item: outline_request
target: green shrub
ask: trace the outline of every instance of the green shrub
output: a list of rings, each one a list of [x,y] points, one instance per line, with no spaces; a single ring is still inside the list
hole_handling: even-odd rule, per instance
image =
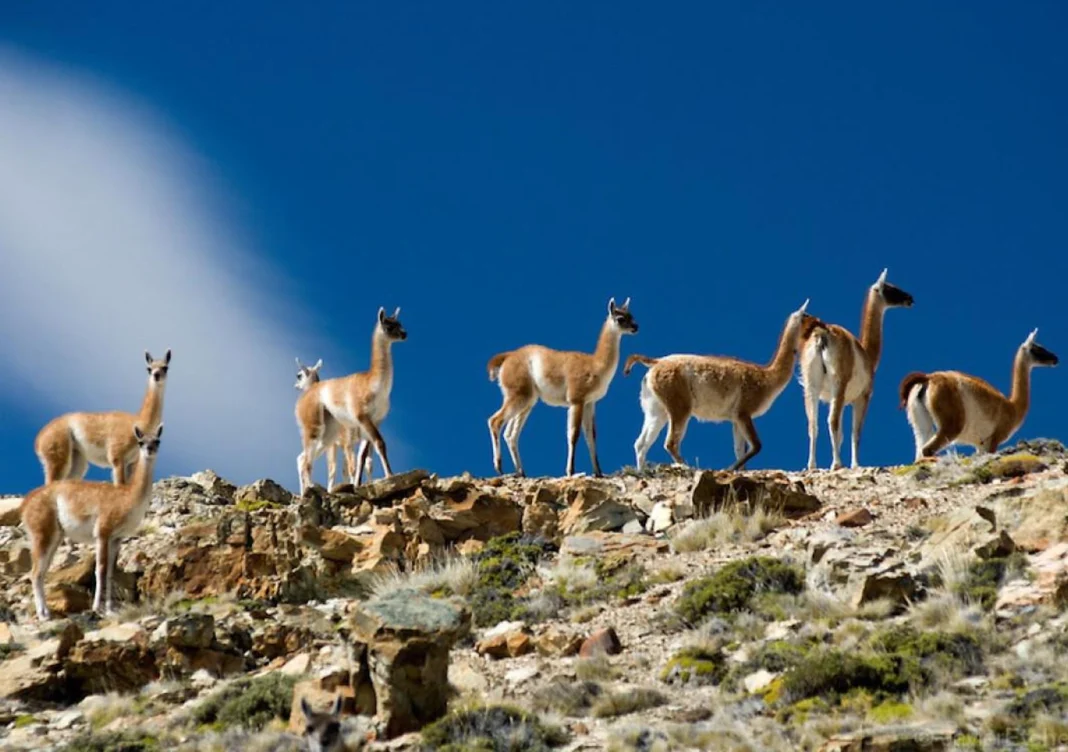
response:
[[[721,651],[697,646],[682,649],[674,654],[668,661],[661,672],[660,679],[668,683],[691,684],[719,684],[727,674],[725,657]]]
[[[712,575],[698,579],[687,584],[675,605],[676,611],[689,622],[695,623],[711,614],[724,614],[749,610],[756,596],[764,594],[797,594],[804,590],[804,571],[798,567],[770,557],[754,557],[725,565]]]
[[[1027,556],[1017,551],[1007,556],[973,560],[970,564],[963,580],[954,588],[954,592],[968,601],[980,604],[986,610],[992,609],[996,601],[1000,586],[1009,576],[1013,576],[1026,572],[1028,568]]]
[[[916,666],[910,672],[922,678],[924,684],[929,684],[938,673],[955,678],[976,674],[983,670],[983,650],[979,639],[971,632],[941,632],[919,631],[909,626],[899,626],[875,635],[870,643],[874,649],[899,656],[904,660],[913,662]]]
[[[422,729],[422,750],[441,752],[545,752],[566,742],[568,737],[562,730],[542,723],[534,716],[511,706],[495,705],[454,711]]]
[[[478,578],[469,599],[469,603],[475,624],[483,627],[522,617],[525,611],[523,601],[512,594],[528,579],[536,563],[543,557],[551,553],[553,549],[550,543],[515,532],[491,539],[475,557],[478,568]]]
[[[198,724],[222,727],[238,726],[251,730],[260,730],[274,718],[287,719],[291,708],[293,691],[296,677],[283,675],[278,671],[254,678],[241,678],[209,696],[193,711],[193,719]]]

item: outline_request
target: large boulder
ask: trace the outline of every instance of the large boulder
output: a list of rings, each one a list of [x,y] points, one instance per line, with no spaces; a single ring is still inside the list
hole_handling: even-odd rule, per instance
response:
[[[563,500],[567,507],[559,522],[560,533],[565,536],[596,531],[619,531],[629,522],[637,519],[637,514],[630,504],[621,499],[621,491],[614,483],[600,479],[579,477],[566,480],[563,484]]]
[[[367,675],[376,699],[376,713],[385,737],[389,739],[418,729],[446,714],[449,691],[448,678],[449,652],[453,643],[470,632],[471,616],[465,604],[458,600],[433,598],[415,590],[398,589],[356,605],[351,616],[352,638],[357,644],[357,650],[366,659]],[[362,682],[358,681],[354,692],[359,696]]]
[[[781,473],[756,475],[752,474],[739,474],[727,471],[700,471],[697,476],[691,495],[691,503],[697,516],[705,516],[722,509],[740,508],[750,511],[760,508],[791,518],[801,517],[819,510],[821,506],[819,499],[806,491],[803,483],[791,480]]]

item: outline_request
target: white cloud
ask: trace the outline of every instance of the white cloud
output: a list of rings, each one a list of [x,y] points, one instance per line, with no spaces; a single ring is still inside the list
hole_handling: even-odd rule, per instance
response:
[[[294,416],[294,356],[326,359],[325,375],[338,375],[350,367],[329,344],[314,336],[312,318],[281,294],[281,280],[226,217],[209,168],[146,109],[85,76],[40,64],[0,49],[0,339],[5,347],[0,369],[6,387],[1,397],[17,407],[56,414],[70,410],[137,409],[145,386],[144,349],[159,357],[168,347],[174,349],[164,413],[166,428],[157,476],[209,467],[239,482],[271,476],[291,488],[297,485],[295,459],[300,447]],[[384,427],[394,469],[403,469],[406,451],[389,433],[389,420]],[[368,339],[378,305],[368,308]],[[325,476],[321,460],[315,476]],[[359,337],[360,355],[368,343]]]

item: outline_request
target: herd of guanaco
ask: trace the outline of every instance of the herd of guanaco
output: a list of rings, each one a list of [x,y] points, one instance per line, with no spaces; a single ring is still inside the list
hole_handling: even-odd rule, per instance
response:
[[[680,446],[690,420],[732,423],[735,458],[731,470],[741,470],[763,447],[753,420],[766,413],[790,382],[799,361],[809,439],[808,469],[815,469],[819,402],[829,402],[828,424],[833,452],[832,471],[843,467],[840,450],[844,407],[852,405],[851,467],[859,467],[859,442],[882,349],[884,311],[913,305],[913,296],[887,281],[885,269],[865,294],[859,338],[842,326],[826,323],[807,313],[808,301],[788,316],[771,360],[764,365],[718,355],[673,354],[655,358],[633,353],[624,361],[624,377],[638,364],[648,367],[639,387],[644,423],[634,446],[637,469],[666,425],[665,450],[676,463],[685,465]],[[153,468],[162,437],[164,392],[172,354],[169,349],[161,360],[145,352],[148,386],[139,412],[71,412],[51,420],[37,435],[34,449],[44,470],[44,484],[25,495],[20,511],[31,542],[33,595],[38,619],[50,619],[42,581],[63,538],[96,545],[95,611],[111,611],[111,582],[120,540],[136,532],[150,504]],[[488,420],[495,470],[502,474],[501,431],[517,475],[524,475],[518,438],[537,401],[567,409],[567,475],[573,475],[579,433],[585,436],[594,475],[602,475],[596,447],[595,407],[607,392],[619,365],[622,336],[639,332],[628,298],[619,306],[612,297],[593,353],[562,351],[534,344],[494,355],[487,363],[489,379],[499,385],[504,402]],[[370,369],[338,378],[320,379],[321,359],[311,367],[298,362],[295,415],[302,446],[296,462],[302,495],[311,485],[313,462],[327,453],[329,491],[337,481],[336,449],[342,449],[345,478],[355,486],[371,476],[373,447],[385,478],[393,474],[379,426],[389,412],[393,375],[392,345],[408,338],[397,308],[391,316],[381,307],[373,328]],[[1021,426],[1030,404],[1030,372],[1034,366],[1056,366],[1059,358],[1035,341],[1035,329],[1016,350],[1009,397],[982,379],[956,371],[908,374],[900,383],[900,403],[915,434],[915,461],[927,461],[952,443],[991,453]],[[83,480],[89,464],[111,469],[112,482]]]

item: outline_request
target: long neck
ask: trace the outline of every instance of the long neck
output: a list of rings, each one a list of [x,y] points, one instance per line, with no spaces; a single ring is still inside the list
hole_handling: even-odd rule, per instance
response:
[[[378,386],[384,388],[388,391],[392,386],[393,368],[391,350],[392,343],[376,325],[372,340],[371,364],[370,369],[372,382]]]
[[[860,338],[861,345],[868,357],[869,363],[873,371],[877,366],[881,356],[883,332],[883,323],[885,308],[873,290],[869,290],[862,311]]]
[[[163,410],[165,380],[157,382],[150,375],[147,389],[138,414],[139,422],[143,430],[147,432],[154,429],[160,422]]]
[[[609,318],[602,327],[594,354],[594,360],[597,367],[600,372],[614,373],[618,365],[620,348],[621,331]]]
[[[1021,422],[1029,409],[1030,397],[1030,379],[1031,369],[1030,365],[1021,348],[1014,359],[1012,385],[1010,403],[1014,410],[1017,422]]]
[[[773,381],[776,386],[787,383],[792,374],[797,355],[796,342],[800,320],[796,321],[788,320],[780,336],[776,350],[773,357],[765,367],[772,376]]]
[[[153,479],[153,472],[156,459],[156,454],[148,456],[141,454],[138,459],[132,477],[129,481],[128,488],[130,494],[129,507],[131,509],[144,502],[150,496]]]

